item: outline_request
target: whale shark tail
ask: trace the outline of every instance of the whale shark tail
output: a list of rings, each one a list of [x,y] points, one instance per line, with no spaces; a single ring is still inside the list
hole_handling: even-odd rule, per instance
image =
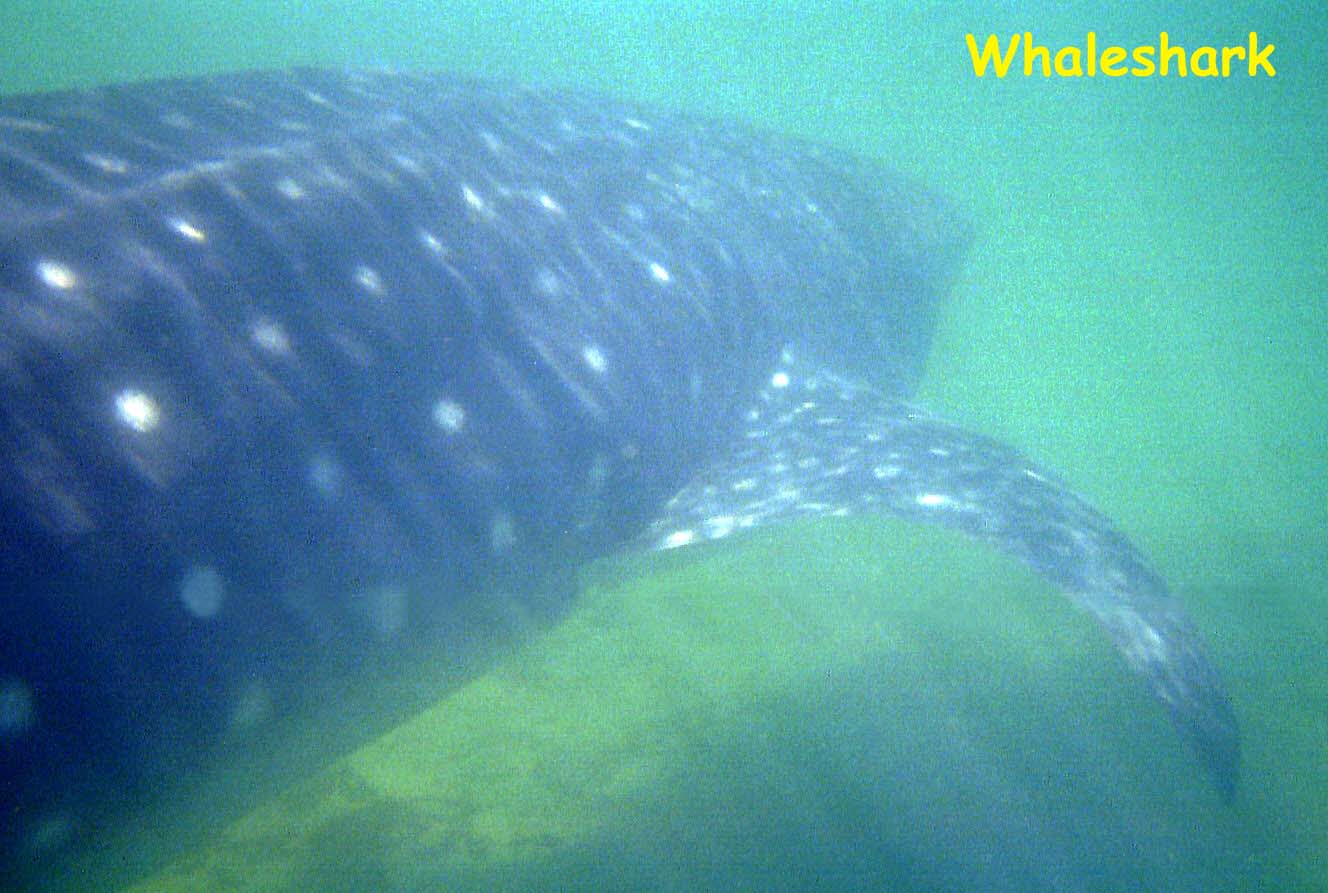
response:
[[[1238,785],[1241,739],[1233,707],[1191,621],[1137,548],[1100,512],[1014,448],[926,415],[915,407],[802,363],[785,351],[784,362],[749,413],[737,448],[703,471],[668,504],[665,515],[651,525],[645,539],[657,549],[722,538],[738,531],[794,518],[884,513],[959,530],[1021,560],[1095,618],[1130,666],[1167,710],[1170,720],[1201,761],[1224,800],[1232,801]]]

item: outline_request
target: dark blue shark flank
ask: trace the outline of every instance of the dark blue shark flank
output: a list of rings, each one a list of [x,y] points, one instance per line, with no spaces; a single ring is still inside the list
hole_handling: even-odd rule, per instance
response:
[[[1228,797],[1235,789],[1240,749],[1233,711],[1195,633],[1155,570],[1109,521],[1017,451],[926,416],[905,403],[922,373],[937,308],[967,244],[967,229],[945,201],[875,164],[804,142],[595,97],[439,76],[299,70],[0,99],[0,820],[10,847],[25,847],[49,816],[78,815],[85,778],[148,773],[159,748],[189,751],[276,703],[329,656],[385,651],[444,622],[456,593],[544,586],[584,561],[632,546],[678,547],[792,517],[886,512],[959,529],[1017,556],[1094,614]]]

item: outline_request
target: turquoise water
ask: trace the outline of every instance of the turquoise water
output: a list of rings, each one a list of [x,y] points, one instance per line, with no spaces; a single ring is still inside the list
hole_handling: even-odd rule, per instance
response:
[[[16,91],[283,64],[346,62],[446,69],[567,84],[752,122],[875,155],[954,196],[973,216],[980,232],[943,323],[921,400],[932,410],[1027,448],[1121,522],[1184,596],[1229,681],[1247,738],[1245,787],[1231,812],[1196,807],[1196,827],[1169,840],[1179,862],[1199,861],[1195,846],[1225,848],[1215,856],[1238,885],[1312,890],[1328,887],[1328,676],[1323,667],[1328,538],[1328,301],[1328,89],[1328,22],[1312,4],[1151,4],[1104,12],[1092,4],[804,4],[450,3],[211,3],[157,4],[7,3],[0,11],[0,90]],[[1275,44],[1276,79],[976,79],[963,36],[1026,31],[1050,46],[1081,42],[1087,30],[1125,46],[1153,42],[1161,29],[1185,45],[1239,43],[1251,29]],[[954,857],[929,866],[918,887],[1024,881],[1033,889],[1057,889],[1054,871],[982,875],[984,860],[939,836],[933,851]],[[870,845],[846,833],[852,813],[811,860]],[[1054,824],[1057,806],[1033,796],[1036,808],[1009,812]],[[1139,877],[1120,855],[1102,888]],[[711,742],[731,759],[751,759],[750,743]],[[775,811],[768,843],[793,833]],[[931,788],[918,783],[887,802],[911,801]],[[760,780],[742,779],[759,815]],[[903,845],[907,853],[924,852],[926,834]],[[854,773],[842,767],[827,776],[843,786]],[[883,828],[867,811],[856,827]],[[838,752],[818,757],[819,765],[848,759]],[[716,870],[731,887],[745,878]],[[1036,826],[1022,840],[1053,832]]]

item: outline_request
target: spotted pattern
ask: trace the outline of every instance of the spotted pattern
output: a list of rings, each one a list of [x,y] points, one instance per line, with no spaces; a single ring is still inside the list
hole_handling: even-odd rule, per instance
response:
[[[0,739],[21,741],[32,762],[0,782],[0,813],[49,817],[30,837],[66,841],[78,824],[79,780],[120,776],[145,749],[136,737],[100,733],[134,726],[126,717],[158,716],[179,759],[210,751],[217,727],[239,732],[271,717],[304,683],[295,670],[393,644],[451,604],[449,590],[606,554],[646,529],[652,545],[676,547],[721,538],[783,518],[884,510],[959,527],[1015,552],[1093,609],[1184,725],[1218,749],[1234,735],[1218,686],[1153,574],[1105,520],[1015,453],[795,363],[786,342],[855,370],[895,398],[907,394],[921,372],[936,308],[967,236],[946,202],[870,162],[799,141],[596,97],[440,76],[298,70],[0,99],[0,494],[5,567],[26,567],[29,546],[51,557],[91,559],[80,589],[98,597],[71,607],[64,581],[35,571],[23,610],[0,598]],[[401,582],[424,573],[445,591],[426,596]],[[133,667],[132,686],[92,667]],[[31,804],[57,790],[73,805]]]
[[[636,492],[665,493],[715,436],[714,413],[756,386],[773,354],[782,298],[813,265],[861,278],[842,233],[803,209],[825,178],[835,192],[858,189],[858,162],[786,140],[755,140],[703,122],[579,97],[467,82],[371,73],[307,72],[298,77],[263,75],[11,100],[0,133],[7,174],[0,188],[0,225],[34,272],[19,328],[36,346],[72,357],[74,378],[34,392],[25,380],[0,381],[13,406],[35,412],[17,425],[39,431],[47,402],[75,415],[49,442],[57,466],[24,481],[68,480],[61,493],[22,492],[19,501],[52,506],[60,526],[92,527],[139,549],[130,517],[159,516],[172,497],[161,485],[190,478],[190,515],[223,512],[247,528],[291,531],[280,563],[300,561],[298,544],[386,518],[390,543],[371,549],[372,536],[330,547],[367,567],[396,567],[415,530],[457,530],[423,500],[373,497],[384,483],[424,492],[439,488],[548,542],[562,529],[547,507],[594,478],[592,502],[610,514],[577,522],[578,536],[597,543],[620,536],[618,514],[641,515],[648,504]],[[94,459],[70,435],[99,423],[68,394],[109,394],[113,424],[133,439],[108,439]],[[305,455],[311,437],[333,441],[340,459],[282,471],[264,467],[263,456]],[[79,469],[122,467],[122,517],[93,495],[98,485]],[[284,482],[288,501],[279,513],[228,497]],[[223,445],[262,431],[265,439],[228,454]],[[475,530],[470,550],[509,539]],[[770,226],[789,229],[782,247],[773,247]],[[71,163],[53,162],[69,144],[80,146]],[[437,345],[430,358],[409,345]],[[596,456],[613,457],[592,476]],[[577,412],[550,409],[562,398]],[[572,450],[550,439],[572,436]]]
[[[115,406],[117,418],[126,427],[139,434],[147,434],[157,428],[161,421],[161,410],[156,400],[150,395],[141,390],[130,388],[122,391],[116,395]]]
[[[1144,677],[1184,734],[1199,749],[1222,784],[1234,779],[1238,760],[1235,716],[1197,634],[1146,559],[1105,516],[1015,449],[931,417],[915,407],[794,360],[789,351],[750,412],[736,449],[706,469],[670,500],[645,537],[654,548],[666,549],[726,537],[738,531],[790,519],[883,513],[957,529],[1016,556],[1094,615],[1133,669]]]
[[[65,290],[73,288],[78,282],[77,276],[67,265],[55,260],[43,258],[36,264],[36,274],[40,281],[51,288]]]

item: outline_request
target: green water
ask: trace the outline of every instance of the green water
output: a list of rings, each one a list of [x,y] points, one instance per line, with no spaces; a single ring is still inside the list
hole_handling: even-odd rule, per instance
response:
[[[1079,847],[1103,855],[1103,890],[1147,878],[1126,844],[1155,818],[1166,836],[1143,850],[1186,867],[1210,858],[1218,868],[1177,872],[1200,887],[1228,878],[1236,889],[1328,889],[1328,671],[1324,669],[1328,530],[1328,224],[1328,18],[1309,3],[1143,4],[1105,11],[1095,5],[792,3],[769,4],[226,2],[11,2],[0,8],[0,90],[15,91],[293,63],[359,63],[447,69],[573,85],[758,123],[877,156],[954,195],[979,225],[979,236],[944,318],[921,402],[947,417],[1021,445],[1075,484],[1137,540],[1186,599],[1229,683],[1245,733],[1246,771],[1237,805],[1224,813],[1185,786],[1165,786],[1151,815],[1139,790],[1113,829],[1121,844]],[[705,865],[728,887],[817,885],[800,870],[846,864],[871,843],[859,831],[898,832],[872,810],[902,803],[923,818],[922,793],[963,813],[934,779],[883,793],[854,772],[849,752],[880,719],[868,717],[846,732],[847,751],[821,739],[812,757],[836,816],[801,861],[789,839],[806,829],[778,808],[815,797],[801,776],[782,787],[739,772],[735,788],[761,831],[744,837],[731,813],[715,824],[713,840],[731,840],[734,849],[700,847],[703,795],[669,822],[646,816],[644,828],[673,829],[684,866],[650,876],[659,887],[684,885]],[[1240,43],[1251,29],[1276,45],[1276,79],[976,79],[962,38],[1026,30],[1053,47],[1081,41],[1088,29],[1123,45],[1153,42],[1161,29],[1183,44]],[[919,863],[917,889],[996,886],[1056,890],[1056,864],[1081,879],[1074,842],[1054,826],[1074,805],[1022,780],[1008,815],[1031,817],[1022,841],[1051,840],[1058,855],[1034,872],[998,871],[953,836],[976,826],[936,829],[930,851],[924,822],[880,845]],[[784,715],[787,727],[753,739],[723,726],[701,744],[745,765],[760,756],[753,741],[767,740],[783,762],[805,729],[824,725],[819,694],[796,707],[736,718],[747,727]],[[592,866],[647,848],[629,836],[557,856],[521,878],[594,877]],[[965,671],[956,654],[924,653],[895,679]],[[1018,758],[1033,766],[1065,763],[1065,739]],[[862,685],[831,679],[843,705],[861,696]],[[785,850],[783,860],[738,858],[755,846]],[[855,887],[847,874],[822,878],[821,889]],[[1031,709],[1002,687],[993,704]],[[743,551],[758,581],[768,559]],[[1107,648],[1090,672],[1114,672]],[[845,544],[844,560],[860,563],[866,551]],[[986,669],[971,680],[975,699],[984,692]],[[996,611],[981,615],[995,630],[1007,621]],[[1000,822],[1000,800],[979,804]],[[1134,715],[1115,701],[1108,715]],[[1141,772],[1151,758],[1126,757]],[[1036,846],[1016,854],[1033,865]]]

